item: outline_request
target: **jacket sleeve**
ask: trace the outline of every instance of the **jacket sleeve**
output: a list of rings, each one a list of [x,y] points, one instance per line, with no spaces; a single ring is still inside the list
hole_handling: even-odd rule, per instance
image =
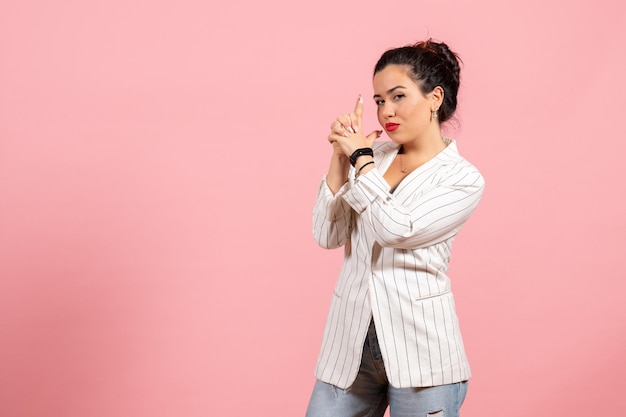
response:
[[[402,206],[389,191],[389,185],[376,168],[361,176],[343,196],[356,213],[361,215],[373,232],[375,240],[383,247],[392,247],[404,249],[415,249],[425,247],[448,239],[456,234],[477,206],[484,188],[484,181],[479,171],[467,162],[456,168],[434,186],[430,187]],[[422,191],[416,190],[416,194]]]
[[[343,246],[348,240],[350,236],[351,230],[353,211],[349,204],[342,197],[350,187],[349,183],[344,184],[334,196],[330,190],[324,177],[320,185],[313,213],[313,235],[319,246],[328,249],[333,249]]]

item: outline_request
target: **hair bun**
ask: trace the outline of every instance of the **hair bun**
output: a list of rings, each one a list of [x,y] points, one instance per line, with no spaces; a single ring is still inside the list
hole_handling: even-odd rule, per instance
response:
[[[456,81],[459,82],[460,78],[460,58],[443,42],[436,42],[430,38],[428,39],[417,43],[413,45],[414,48],[426,50],[438,56],[442,60],[444,64],[451,73]]]

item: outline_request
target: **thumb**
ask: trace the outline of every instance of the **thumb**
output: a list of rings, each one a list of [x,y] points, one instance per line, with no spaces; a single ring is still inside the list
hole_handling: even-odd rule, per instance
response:
[[[372,145],[376,139],[380,137],[382,133],[382,130],[375,130],[366,136],[366,140],[369,145]]]

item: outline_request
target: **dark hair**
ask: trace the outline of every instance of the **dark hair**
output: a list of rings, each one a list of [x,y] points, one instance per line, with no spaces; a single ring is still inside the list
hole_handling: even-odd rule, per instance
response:
[[[436,42],[429,39],[411,45],[388,50],[381,56],[375,67],[374,75],[389,65],[399,65],[407,67],[408,74],[416,83],[424,95],[433,91],[435,87],[440,86],[444,91],[444,100],[437,113],[440,122],[445,122],[451,118],[457,106],[457,96],[460,80],[460,59],[444,42]]]

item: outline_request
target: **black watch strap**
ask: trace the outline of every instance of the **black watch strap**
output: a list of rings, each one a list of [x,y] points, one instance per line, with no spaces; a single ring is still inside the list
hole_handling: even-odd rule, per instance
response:
[[[368,156],[372,156],[373,158],[373,149],[371,148],[359,148],[353,152],[349,159],[352,166],[354,167],[358,158],[358,157],[366,155]]]

